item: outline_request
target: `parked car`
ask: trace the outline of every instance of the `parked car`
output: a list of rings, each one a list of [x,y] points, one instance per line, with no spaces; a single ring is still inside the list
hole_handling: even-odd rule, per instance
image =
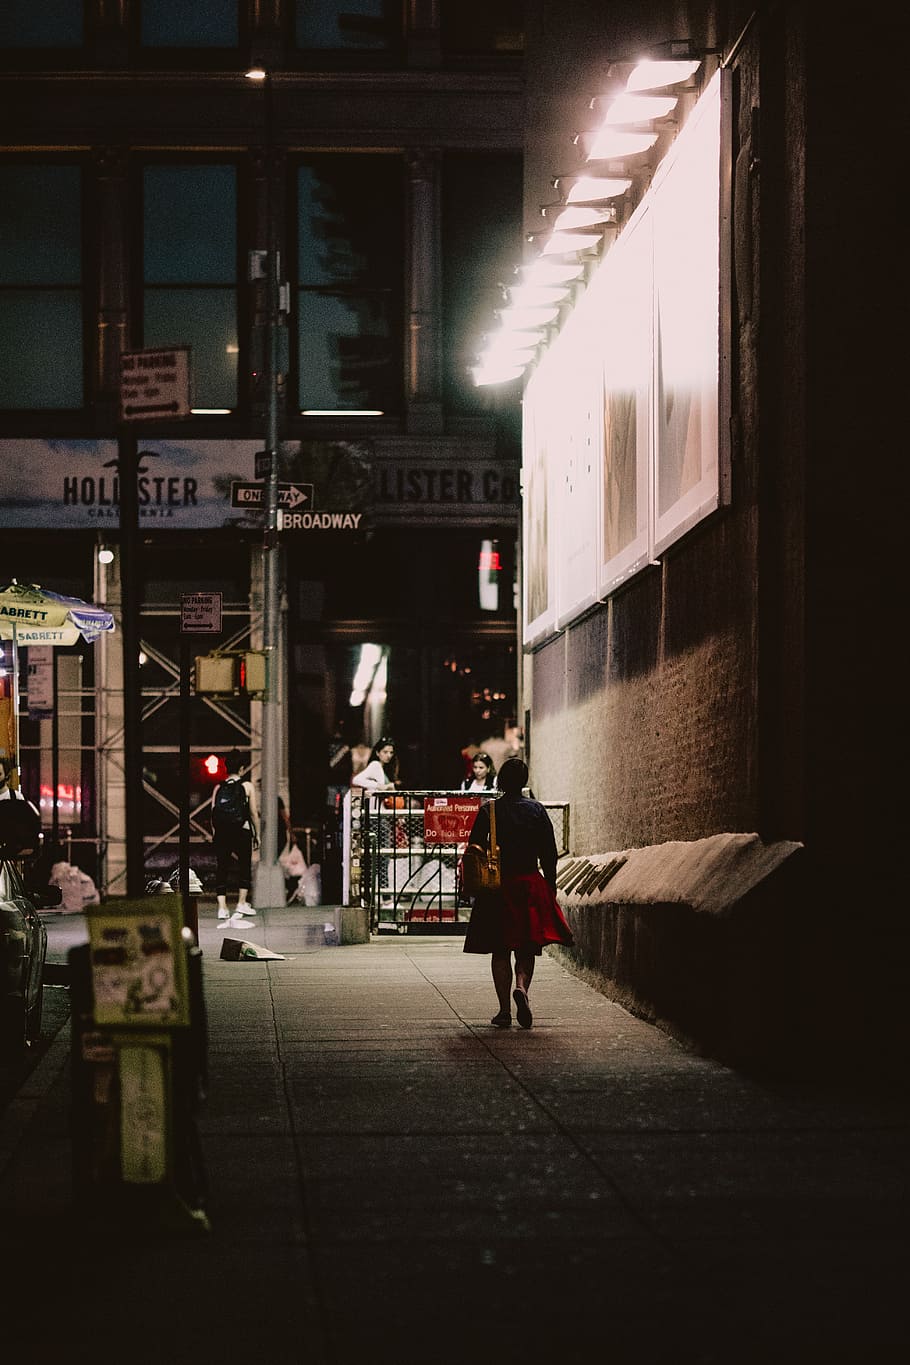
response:
[[[47,931],[37,911],[60,902],[59,888],[47,888],[47,893],[26,891],[23,879],[23,859],[34,853],[39,833],[23,826],[23,801],[0,801],[0,1058],[16,1062],[29,1044],[40,1036],[43,999],[43,976],[47,951]]]
[[[43,975],[47,950],[47,931],[32,900],[26,893],[19,868],[13,860],[0,860],[0,1055],[13,1062],[40,1033],[43,998]]]

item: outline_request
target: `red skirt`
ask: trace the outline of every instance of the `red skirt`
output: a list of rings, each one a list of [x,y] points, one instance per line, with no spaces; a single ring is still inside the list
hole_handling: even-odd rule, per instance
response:
[[[573,944],[573,937],[552,891],[540,873],[506,877],[500,890],[482,893],[475,898],[465,938],[463,952],[483,954],[516,950],[540,954],[544,945],[550,943]]]

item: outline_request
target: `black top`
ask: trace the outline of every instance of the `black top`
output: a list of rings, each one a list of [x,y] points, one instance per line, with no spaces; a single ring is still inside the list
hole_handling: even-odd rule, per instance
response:
[[[501,854],[502,876],[526,875],[538,870],[538,861],[545,880],[555,892],[557,852],[555,836],[550,818],[544,806],[539,802],[530,798],[505,794],[496,799],[496,832]],[[468,841],[487,847],[489,843],[489,802],[485,802],[481,807],[472,826]]]

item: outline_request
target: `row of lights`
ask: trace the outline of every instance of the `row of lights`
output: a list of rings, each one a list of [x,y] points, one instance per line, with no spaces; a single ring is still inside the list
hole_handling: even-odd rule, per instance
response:
[[[554,178],[553,184],[562,196],[561,202],[540,209],[548,225],[543,232],[529,234],[527,239],[537,250],[536,257],[516,269],[517,282],[503,289],[506,306],[496,311],[498,326],[489,334],[472,370],[475,385],[506,383],[519,378],[535,357],[542,342],[585,273],[608,229],[618,227],[617,203],[634,185],[625,163],[651,150],[660,135],[650,125],[670,117],[678,103],[678,94],[665,93],[692,80],[702,60],[691,56],[688,42],[669,44],[669,57],[614,64],[610,72],[625,75],[624,87],[607,96],[591,99],[591,109],[606,108],[601,124],[590,132],[578,134],[574,139],[587,169],[579,174]]]

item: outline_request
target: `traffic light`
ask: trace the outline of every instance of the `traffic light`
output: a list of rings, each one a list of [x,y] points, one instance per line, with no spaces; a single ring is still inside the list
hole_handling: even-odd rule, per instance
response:
[[[202,757],[193,755],[191,768],[193,785],[198,789],[204,789],[213,787],[225,779],[227,775],[225,760],[217,754],[212,753]]]
[[[247,651],[230,651],[195,657],[195,694],[221,697],[246,696],[252,699],[265,699],[268,693],[268,661],[264,651],[251,650]]]

